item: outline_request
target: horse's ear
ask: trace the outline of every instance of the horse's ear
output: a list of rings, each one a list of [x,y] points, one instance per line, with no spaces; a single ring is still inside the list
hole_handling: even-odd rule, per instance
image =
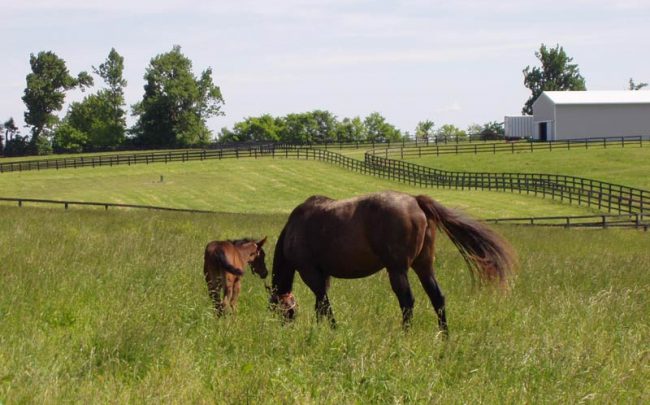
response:
[[[256,246],[257,244],[258,249],[262,247],[266,241],[267,240],[267,236],[264,237],[264,238],[257,242],[256,241]]]

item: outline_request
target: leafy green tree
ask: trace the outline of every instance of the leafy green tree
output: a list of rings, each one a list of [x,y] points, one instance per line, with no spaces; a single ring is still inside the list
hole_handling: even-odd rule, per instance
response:
[[[28,110],[24,113],[25,124],[32,126],[30,145],[32,152],[41,154],[47,152],[49,142],[46,138],[49,132],[58,119],[54,114],[62,108],[65,98],[65,92],[76,87],[83,89],[93,84],[93,79],[87,72],[80,72],[76,78],[70,75],[64,61],[51,51],[42,51],[36,55],[30,54],[30,63],[32,72],[27,75],[26,79],[27,85],[22,99]]]
[[[547,48],[543,43],[539,51],[535,52],[535,56],[541,61],[541,67],[532,67],[528,66],[523,70],[524,78],[524,85],[531,90],[532,94],[525,104],[522,110],[523,114],[532,115],[532,106],[539,96],[545,91],[586,90],[585,80],[580,74],[578,65],[571,63],[574,59],[567,56],[563,48],[558,45],[554,48]]]
[[[62,153],[75,153],[82,152],[88,143],[88,134],[78,129],[69,123],[64,121],[64,122],[57,126],[54,131],[53,142],[53,148],[55,152]]]
[[[0,154],[4,154],[6,156],[19,156],[27,154],[28,150],[28,142],[27,138],[20,135],[19,129],[16,125],[13,116],[0,125],[0,131],[4,131],[4,146]],[[0,141],[3,137],[0,132]]]
[[[368,141],[380,142],[393,141],[397,141],[402,139],[401,132],[391,124],[387,122],[383,116],[377,112],[373,112],[364,119],[364,125],[366,128]]]
[[[425,140],[425,141],[431,138],[435,134],[434,127],[435,125],[433,121],[429,120],[419,121],[415,129],[415,133],[416,139]]]
[[[436,136],[441,137],[451,138],[456,140],[463,139],[467,138],[467,133],[459,128],[451,124],[445,124],[440,127],[436,132]]]
[[[12,116],[2,124],[0,124],[0,155],[4,154],[6,145],[18,133],[18,129]]]
[[[283,122],[281,134],[280,138],[283,142],[304,144],[313,142],[313,136],[316,130],[316,122],[313,116],[308,113],[292,113],[285,116],[282,121]]]
[[[334,141],[336,137],[336,130],[337,120],[335,115],[328,111],[322,110],[315,110],[305,114],[311,115],[314,127],[312,133],[312,142],[317,143],[325,143]]]
[[[103,149],[116,147],[124,142],[126,129],[124,93],[123,87],[127,84],[122,76],[123,72],[123,58],[112,48],[106,61],[97,68],[93,67],[93,71],[102,78],[107,87],[94,94],[85,97],[83,101],[71,103],[60,129],[54,130],[54,139],[53,144],[55,151],[76,152],[83,150]]]
[[[133,106],[134,114],[139,118],[133,130],[139,144],[151,146],[160,146],[179,147],[210,142],[211,134],[206,122],[210,117],[222,114],[223,99],[219,87],[212,82],[211,69],[204,70],[198,80],[193,73],[191,61],[182,54],[180,46],[174,46],[170,52],[156,56],[151,60],[144,76],[146,82],[142,101]]]
[[[280,139],[280,135],[282,128],[282,124],[281,120],[275,118],[268,114],[266,114],[259,117],[249,117],[242,121],[235,124],[233,128],[233,141],[277,141]]]
[[[466,132],[470,137],[474,136],[478,136],[483,129],[483,128],[484,127],[477,123],[472,123],[467,127]]]
[[[337,142],[355,142],[364,141],[366,138],[366,129],[362,121],[359,117],[355,117],[351,119],[346,117],[341,121],[337,123],[335,130],[335,137]]]
[[[495,121],[491,121],[484,124],[480,134],[481,139],[487,140],[492,139],[503,139],[505,135],[504,124],[500,122]]]
[[[126,117],[124,93],[124,87],[126,87],[127,83],[123,76],[124,68],[124,58],[113,48],[112,48],[105,62],[100,64],[98,68],[93,67],[94,72],[102,78],[108,88],[98,91],[96,100],[89,101],[90,107],[97,107],[97,120],[89,134],[89,142],[92,146],[101,147],[108,147],[117,146],[124,141],[126,132]]]
[[[648,83],[643,82],[639,83],[635,83],[633,79],[631,77],[629,80],[629,85],[628,89],[631,90],[636,91],[648,86]]]

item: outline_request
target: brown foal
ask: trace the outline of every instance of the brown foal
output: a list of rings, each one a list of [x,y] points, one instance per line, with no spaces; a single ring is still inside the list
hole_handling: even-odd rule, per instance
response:
[[[265,264],[265,253],[262,247],[266,241],[266,237],[258,241],[247,239],[220,241],[212,241],[206,245],[204,257],[204,273],[208,288],[208,292],[214,303],[216,313],[219,317],[229,310],[235,312],[241,288],[241,279],[244,274],[244,267],[249,264],[253,272],[264,278],[269,274]]]

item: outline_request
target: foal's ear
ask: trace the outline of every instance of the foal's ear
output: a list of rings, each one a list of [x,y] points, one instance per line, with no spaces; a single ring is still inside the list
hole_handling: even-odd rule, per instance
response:
[[[256,243],[256,244],[258,248],[262,248],[262,247],[266,241],[267,240],[267,236],[264,237],[264,238],[257,242]]]

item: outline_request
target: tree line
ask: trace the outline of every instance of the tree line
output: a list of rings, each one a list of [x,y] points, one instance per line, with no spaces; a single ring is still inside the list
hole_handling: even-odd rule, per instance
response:
[[[145,70],[143,99],[131,106],[131,113],[137,120],[130,129],[126,124],[127,108],[123,93],[127,83],[123,76],[124,58],[112,48],[105,61],[92,69],[92,75],[85,71],[72,75],[61,58],[49,50],[30,55],[31,72],[26,76],[26,86],[22,99],[26,107],[24,121],[30,132],[23,136],[12,117],[0,125],[0,155],[46,154],[53,152],[74,152],[136,148],[177,148],[206,145],[216,140],[206,123],[209,118],[221,115],[224,101],[220,88],[215,84],[209,67],[196,76],[193,72],[191,60],[182,53],[180,46],[174,46],[171,51],[154,56]],[[234,124],[232,129],[223,128],[216,137],[217,142],[274,141],[293,143],[359,142],[377,142],[398,141],[406,138],[427,140],[437,137],[461,139],[474,135],[484,139],[498,139],[504,135],[503,123],[494,121],[483,124],[473,124],[464,130],[449,123],[436,127],[432,120],[419,121],[413,133],[402,132],[376,111],[365,117],[339,118],[325,109],[276,117],[267,114],[247,118]],[[559,45],[549,49],[543,44],[535,54],[542,66],[523,69],[524,85],[532,91],[524,105],[523,114],[532,114],[532,104],[544,90],[586,90],[585,80],[580,74],[578,67]],[[95,85],[95,77],[104,83],[99,90],[84,97],[82,101],[71,103],[63,118],[56,116],[64,104],[66,92],[76,88],[84,92]],[[638,90],[649,85],[629,79],[629,90]]]

